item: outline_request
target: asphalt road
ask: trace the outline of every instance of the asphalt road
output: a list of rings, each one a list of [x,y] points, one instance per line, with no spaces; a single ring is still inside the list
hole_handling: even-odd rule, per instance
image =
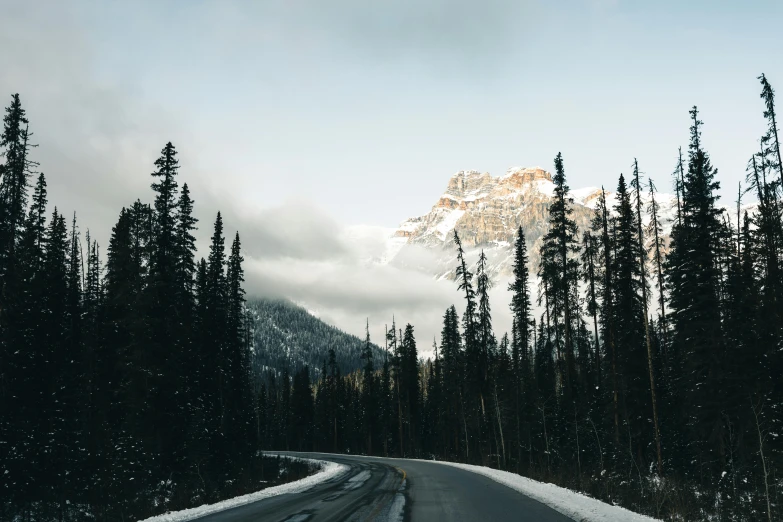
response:
[[[570,519],[546,506],[488,478],[468,471],[427,461],[400,459],[390,459],[311,453],[288,453],[292,455],[336,462],[350,466],[350,471],[301,493],[284,494],[200,518],[198,522],[280,522],[411,521],[437,522],[441,521],[490,522],[570,522]]]

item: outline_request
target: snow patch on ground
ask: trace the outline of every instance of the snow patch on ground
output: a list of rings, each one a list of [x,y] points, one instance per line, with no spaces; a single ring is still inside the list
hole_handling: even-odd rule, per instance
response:
[[[278,495],[303,492],[321,483],[331,479],[347,471],[350,467],[340,464],[321,460],[282,456],[290,459],[321,465],[321,471],[300,480],[264,489],[260,491],[222,501],[217,503],[159,515],[146,519],[139,522],[183,522],[193,520],[211,514],[251,503]]]
[[[344,490],[352,490],[357,489],[363,486],[366,481],[372,476],[369,470],[365,470],[352,477],[347,481],[343,487]]]
[[[395,496],[389,511],[388,517],[387,518],[388,522],[403,522],[404,508],[405,502],[404,491],[406,483],[405,478],[399,487],[398,492]]]
[[[551,484],[540,482],[512,473],[481,466],[441,461],[433,461],[441,464],[463,469],[482,475],[513,489],[548,506],[566,516],[580,522],[659,522],[658,520],[644,515],[638,514],[618,506],[614,506],[579,493]]]

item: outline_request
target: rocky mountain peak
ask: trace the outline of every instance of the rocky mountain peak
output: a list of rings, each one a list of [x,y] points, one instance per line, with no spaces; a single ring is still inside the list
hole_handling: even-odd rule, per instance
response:
[[[501,178],[501,182],[509,185],[518,186],[535,181],[542,180],[552,182],[552,177],[551,173],[537,166],[535,167],[513,167],[509,168],[506,174]]]
[[[487,172],[472,170],[459,171],[450,177],[446,188],[429,213],[404,221],[394,234],[386,258],[391,262],[405,263],[414,258],[405,254],[407,250],[414,252],[423,247],[437,256],[438,260],[432,270],[437,277],[448,277],[453,266],[452,238],[454,230],[458,231],[465,247],[470,251],[486,250],[490,256],[493,272],[509,275],[512,261],[511,248],[520,225],[525,232],[531,262],[535,271],[538,263],[538,253],[542,239],[548,228],[548,216],[554,190],[551,173],[540,167],[511,167],[504,175],[496,177]],[[572,217],[580,230],[587,230],[601,190],[593,186],[570,191],[569,195],[572,199]],[[674,197],[660,193],[661,219],[666,229],[674,206]],[[607,202],[611,210],[615,203],[613,193],[607,191]],[[642,199],[647,203],[645,194]]]
[[[527,192],[531,189],[544,188],[543,193],[549,193],[549,187],[540,187],[541,182],[545,185],[551,184],[552,178],[550,173],[539,167],[512,167],[502,177],[494,177],[490,173],[473,170],[465,170],[455,173],[449,180],[446,190],[432,210],[440,208],[456,210],[467,210],[482,207],[491,199],[513,197],[522,192]]]

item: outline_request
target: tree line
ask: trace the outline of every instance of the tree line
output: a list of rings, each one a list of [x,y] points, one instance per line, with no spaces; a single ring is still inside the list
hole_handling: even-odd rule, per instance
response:
[[[717,173],[702,142],[703,122],[693,106],[687,157],[679,150],[673,174],[676,212],[669,239],[664,236],[656,187],[634,158],[628,176],[620,175],[613,205],[602,188],[589,230],[580,234],[574,221],[562,154],[555,157],[554,193],[533,289],[524,229],[516,232],[511,293],[512,330],[500,336],[493,330],[487,257],[482,252],[475,267],[469,265],[457,230],[454,234],[456,285],[465,309],[461,317],[454,305],[444,312],[440,341],[433,344],[434,358],[421,361],[412,324],[388,329],[383,358],[373,356],[368,330],[360,371],[341,376],[333,349],[314,383],[309,369],[270,375],[259,389],[257,439],[262,447],[444,459],[487,465],[566,486],[653,516],[675,519],[767,520],[780,519],[783,381],[783,276],[781,272],[783,233],[781,189],[783,168],[772,86],[763,75],[759,77],[766,129],[749,161],[745,187],[740,186],[734,211],[719,207]],[[759,201],[752,212],[743,211],[742,199],[748,192]]]
[[[136,201],[121,210],[104,255],[88,230],[83,240],[75,217],[65,217],[56,206],[49,214],[46,178],[31,157],[32,133],[18,94],[14,95],[4,114],[0,147],[4,160],[0,165],[0,520],[136,520],[171,509],[189,507],[260,488],[253,386],[251,379],[251,354],[245,316],[241,243],[237,233],[227,251],[222,218],[217,213],[208,258],[196,260],[194,203],[186,182],[179,187],[177,150],[168,142],[153,165],[153,204]]]

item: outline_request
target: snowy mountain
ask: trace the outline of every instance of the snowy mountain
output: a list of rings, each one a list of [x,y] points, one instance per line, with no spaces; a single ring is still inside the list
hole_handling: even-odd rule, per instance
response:
[[[510,276],[512,261],[512,248],[516,231],[521,226],[526,234],[528,250],[534,273],[538,265],[538,251],[548,227],[548,210],[553,198],[554,190],[551,173],[539,167],[512,167],[504,175],[497,177],[476,171],[459,171],[449,179],[445,192],[441,195],[428,213],[403,221],[393,233],[387,235],[384,253],[377,261],[428,272],[439,278],[451,278],[454,264],[453,231],[457,230],[472,262],[482,248],[489,258],[492,272],[498,276]],[[597,186],[572,190],[569,195],[572,199],[572,217],[581,231],[588,229],[601,191]],[[676,198],[669,194],[660,193],[655,196],[659,206],[659,218],[667,237],[676,213]],[[607,191],[607,203],[610,209],[617,203],[614,192]],[[645,192],[642,199],[645,210],[649,202],[649,195]],[[647,224],[650,220],[645,211],[644,219]]]

